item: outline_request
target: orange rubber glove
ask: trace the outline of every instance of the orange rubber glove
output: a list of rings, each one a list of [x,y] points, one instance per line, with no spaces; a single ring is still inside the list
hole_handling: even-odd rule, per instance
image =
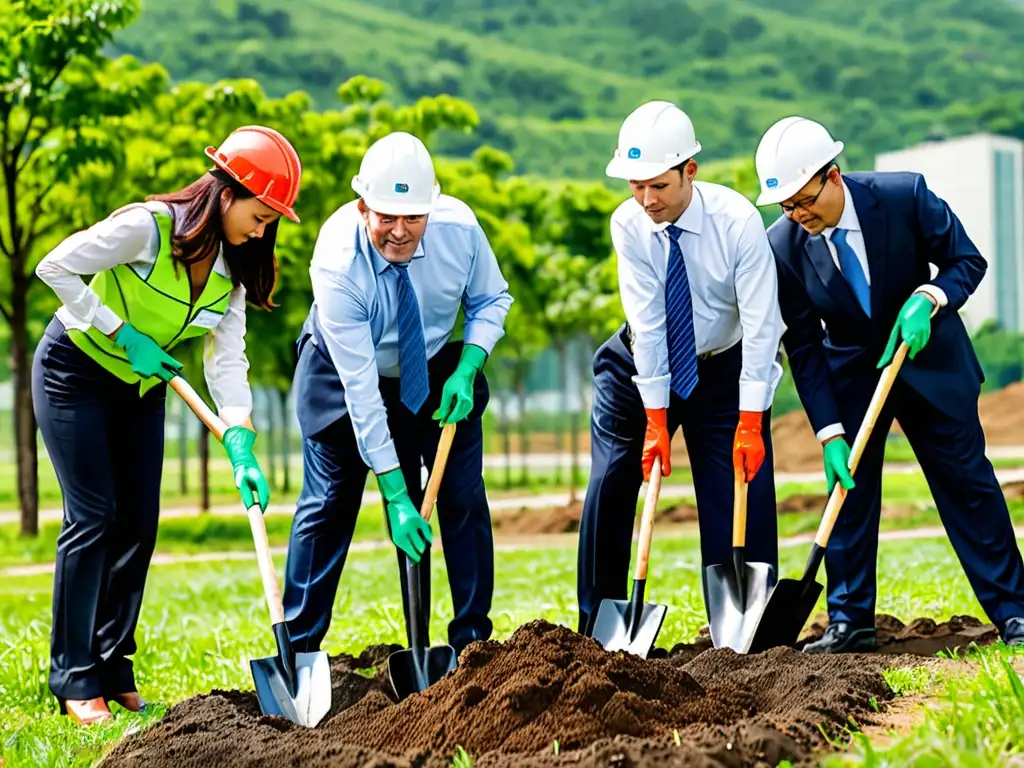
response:
[[[661,409],[646,409],[647,419],[647,427],[643,449],[642,462],[644,481],[649,481],[655,458],[661,457],[661,476],[670,476],[670,445],[671,441],[667,423],[667,409]]]
[[[733,451],[733,461],[735,469],[743,469],[746,483],[751,482],[765,459],[765,449],[761,434],[762,418],[762,412],[740,411],[738,426],[735,435]]]

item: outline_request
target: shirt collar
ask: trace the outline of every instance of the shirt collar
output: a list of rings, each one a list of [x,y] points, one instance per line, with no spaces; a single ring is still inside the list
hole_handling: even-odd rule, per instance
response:
[[[844,196],[844,208],[838,223],[833,227],[827,227],[822,231],[822,236],[826,238],[830,238],[835,229],[840,228],[850,231],[860,231],[861,229],[858,216],[853,201],[850,191],[844,180],[842,184]]]
[[[694,183],[691,202],[679,217],[673,222],[664,222],[657,224],[652,223],[652,231],[656,233],[663,232],[670,224],[674,224],[682,230],[699,235],[702,229],[704,208],[702,196],[698,187]]]

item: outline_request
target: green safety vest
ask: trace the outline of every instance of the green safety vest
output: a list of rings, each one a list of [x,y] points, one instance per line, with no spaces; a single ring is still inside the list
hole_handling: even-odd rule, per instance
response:
[[[120,318],[151,338],[167,352],[184,340],[205,335],[218,324],[226,311],[233,284],[229,277],[220,273],[215,265],[197,302],[191,302],[191,280],[186,267],[175,262],[172,256],[173,220],[166,211],[151,209],[159,235],[156,257],[152,264],[138,263],[121,264],[96,274],[89,284],[104,304],[112,309]],[[132,370],[123,348],[94,326],[85,331],[68,329],[67,334],[74,343],[101,366],[128,384],[140,383],[140,397],[161,381],[156,377],[142,378]]]

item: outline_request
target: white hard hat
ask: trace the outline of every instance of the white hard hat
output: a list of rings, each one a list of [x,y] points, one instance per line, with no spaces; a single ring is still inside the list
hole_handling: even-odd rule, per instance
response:
[[[607,165],[606,174],[611,177],[629,180],[646,180],[656,177],[696,155],[702,147],[695,137],[694,127],[689,117],[675,105],[666,101],[650,101],[635,109],[623,122],[619,132],[618,145],[613,158]]]
[[[362,159],[359,172],[351,181],[351,186],[372,211],[397,216],[429,214],[440,192],[431,157],[426,147],[420,139],[406,132],[394,132],[383,137],[370,146]]]
[[[756,202],[759,206],[780,203],[796,194],[823,167],[838,156],[844,148],[843,142],[835,140],[824,126],[812,120],[796,116],[780,119],[768,129],[760,140],[755,157],[755,167],[760,183],[761,191]]]

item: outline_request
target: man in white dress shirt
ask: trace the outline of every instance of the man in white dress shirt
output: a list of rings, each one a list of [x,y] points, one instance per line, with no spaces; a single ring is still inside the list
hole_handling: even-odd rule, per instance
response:
[[[590,635],[601,599],[625,599],[637,497],[658,456],[664,477],[671,474],[670,442],[680,426],[686,441],[698,509],[703,566],[731,562],[734,467],[742,469],[748,488],[747,560],[770,563],[773,577],[777,567],[777,532],[770,421],[771,403],[782,372],[778,359],[783,326],[778,305],[776,268],[760,214],[740,193],[720,185],[695,180],[698,165],[692,158],[700,150],[690,118],[671,102],[656,101],[645,103],[628,116],[621,127],[617,152],[607,167],[607,175],[628,181],[633,194],[611,216],[611,235],[618,258],[620,293],[628,322],[595,352],[591,433],[592,468],[581,521],[578,567],[579,631]]]

